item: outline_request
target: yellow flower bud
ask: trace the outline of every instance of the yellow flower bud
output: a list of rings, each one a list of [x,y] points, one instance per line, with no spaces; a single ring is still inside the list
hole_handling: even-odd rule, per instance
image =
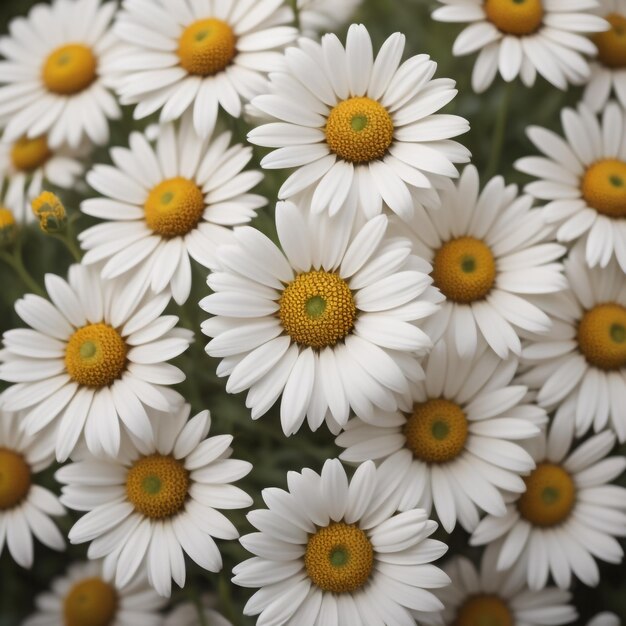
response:
[[[0,248],[11,244],[15,239],[17,228],[13,213],[8,209],[0,206]]]
[[[67,217],[64,205],[58,197],[51,192],[45,191],[32,201],[32,210],[34,214],[39,220],[41,230],[47,233],[56,233],[64,230],[67,223]]]

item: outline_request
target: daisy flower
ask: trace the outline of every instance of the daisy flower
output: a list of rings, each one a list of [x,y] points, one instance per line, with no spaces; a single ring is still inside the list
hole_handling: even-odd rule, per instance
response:
[[[550,327],[550,319],[542,309],[542,302],[539,298],[536,304],[528,301],[528,295],[553,293],[567,287],[559,260],[567,250],[551,240],[552,229],[543,222],[540,211],[532,208],[532,197],[518,194],[516,185],[506,185],[501,176],[491,179],[480,192],[478,170],[471,164],[465,168],[457,185],[451,187],[442,194],[442,208],[436,211],[416,211],[415,219],[409,224],[415,253],[432,263],[434,283],[447,298],[439,313],[426,322],[427,331],[435,340],[443,335],[462,357],[472,357],[481,336],[501,358],[507,358],[510,352],[520,354],[521,346],[518,335],[520,331],[546,332]],[[400,224],[403,234],[408,233],[404,224]]]
[[[537,466],[525,479],[526,491],[511,498],[504,516],[489,515],[482,519],[469,541],[471,545],[483,545],[497,541],[497,570],[504,570],[514,567],[519,570],[532,590],[544,589],[550,573],[559,588],[566,589],[572,585],[572,573],[588,586],[596,586],[601,578],[595,558],[614,564],[622,562],[623,550],[615,537],[626,537],[626,488],[608,484],[626,469],[626,458],[619,456],[605,458],[616,443],[615,435],[607,430],[572,448],[573,422],[566,415],[553,420],[549,433],[536,441],[532,451]]]
[[[86,458],[57,470],[56,477],[63,486],[61,501],[71,509],[88,512],[70,529],[69,538],[72,544],[91,542],[87,554],[92,559],[104,557],[104,573],[122,587],[129,583],[137,572],[147,572],[148,580],[161,596],[170,596],[172,578],[182,588],[185,583],[185,553],[202,568],[216,573],[222,566],[222,558],[213,538],[236,539],[239,535],[235,527],[218,509],[235,509],[249,507],[253,500],[244,492],[230,483],[247,475],[252,467],[250,463],[230,458],[232,435],[207,437],[211,423],[209,412],[204,410],[189,420],[190,406],[186,404],[174,413],[152,412],[155,440],[150,443],[129,437],[115,459]]]
[[[45,283],[51,301],[29,293],[15,303],[15,311],[30,328],[8,330],[3,336],[4,349],[0,355],[0,379],[14,384],[2,396],[3,408],[10,410],[27,409],[20,424],[28,436],[35,435],[51,423],[55,423],[56,455],[59,461],[67,460],[83,433],[88,449],[94,454],[117,455],[120,445],[121,427],[147,442],[152,441],[152,429],[145,406],[163,410],[182,403],[180,395],[165,386],[185,380],[184,373],[166,361],[184,352],[194,335],[189,331],[175,327],[179,317],[161,315],[170,300],[167,294],[139,301],[119,297],[120,282],[103,283],[97,272],[82,265],[72,265],[67,281],[53,274],[46,274]]]
[[[196,131],[203,138],[208,137],[214,128],[219,106],[233,117],[241,117],[243,100],[247,100],[263,90],[266,82],[266,74],[282,66],[282,48],[296,38],[297,30],[289,25],[293,20],[293,11],[284,0],[233,0],[226,2],[219,0],[200,2],[185,0],[125,0],[116,21],[115,32],[126,44],[107,68],[117,74],[117,88],[123,104],[136,104],[134,119],[142,119],[160,110],[160,121],[169,122],[179,118],[186,110],[191,112]]]
[[[626,0],[600,0],[600,12],[610,25],[609,30],[595,34],[592,39],[596,46],[598,52],[597,59],[590,64],[591,74],[584,93],[583,100],[593,111],[599,111],[605,106],[612,90],[619,100],[622,107],[626,107],[626,39],[622,36],[626,26]]]
[[[459,116],[434,114],[451,101],[457,93],[451,79],[432,79],[437,65],[426,55],[414,56],[401,64],[406,37],[398,32],[387,38],[375,60],[370,35],[363,25],[352,25],[349,30],[345,49],[335,34],[324,35],[320,44],[306,38],[285,52],[285,69],[270,75],[269,92],[254,98],[251,106],[272,118],[273,122],[257,127],[247,136],[253,144],[276,149],[260,162],[267,169],[297,168],[280,188],[279,199],[287,199],[308,188],[314,189],[311,208],[315,212],[329,211],[332,216],[346,204],[348,212],[358,206],[368,218],[381,212],[383,203],[407,221],[413,214],[413,206],[459,173],[453,164],[469,161],[469,151],[450,138],[468,132],[468,122]]]
[[[506,510],[501,489],[518,493],[526,488],[520,474],[526,474],[534,468],[532,457],[516,442],[534,437],[540,433],[539,425],[546,422],[545,410],[525,402],[526,387],[510,384],[518,366],[516,358],[503,362],[491,351],[484,348],[472,359],[459,359],[454,350],[439,341],[425,363],[425,380],[412,384],[411,393],[402,401],[402,410],[391,413],[378,412],[366,419],[352,418],[335,442],[345,450],[339,458],[352,463],[371,459],[379,462],[385,460],[394,467],[398,485],[399,509],[405,511],[419,506],[430,515],[433,505],[445,530],[452,533],[457,521],[470,533],[479,522],[479,510],[501,516]]]
[[[545,128],[530,126],[527,131],[528,137],[546,157],[523,157],[514,164],[517,169],[540,179],[527,185],[524,190],[547,204],[542,210],[545,222],[559,226],[556,235],[559,241],[572,242],[584,237],[586,241],[586,260],[589,265],[605,267],[614,254],[622,269],[626,272],[626,172],[626,113],[615,103],[609,103],[604,110],[600,122],[585,105],[580,104],[577,111],[567,108],[562,111],[561,118],[566,140]]]
[[[201,609],[194,603],[190,602],[184,602],[176,606],[168,615],[163,622],[163,626],[203,626],[204,623],[207,626],[232,626],[231,622],[225,618],[215,610],[206,606],[214,604],[214,599],[210,596],[206,595],[201,598]],[[204,618],[204,622],[201,622],[199,614],[200,609]]]
[[[114,1],[101,4],[100,0],[56,0],[50,5],[43,3],[35,5],[30,11],[27,18],[16,18],[9,23],[10,36],[0,39],[0,53],[6,58],[0,64],[0,112],[0,118],[6,126],[3,140],[14,143],[22,138],[35,139],[46,134],[49,147],[56,148],[65,143],[77,148],[85,137],[99,145],[107,143],[109,136],[108,119],[118,119],[121,114],[117,102],[108,89],[108,75],[103,69],[117,42],[109,27],[117,6]]]
[[[0,411],[0,555],[6,542],[10,555],[22,567],[28,568],[32,567],[34,555],[33,536],[47,546],[55,550],[64,550],[65,542],[61,533],[50,517],[65,516],[65,510],[55,495],[47,489],[37,484],[35,475],[50,466],[53,460],[53,449],[49,444],[49,438],[43,437],[34,438],[26,436],[19,428],[20,414]]]
[[[334,0],[297,0],[298,15],[300,27],[304,35],[313,37],[320,33],[331,32],[347,23],[362,3],[362,0],[343,0],[339,3]]]
[[[200,307],[215,316],[202,324],[203,333],[213,338],[205,348],[210,356],[224,358],[217,370],[219,376],[230,376],[225,389],[231,394],[250,389],[245,402],[255,420],[266,412],[282,394],[280,413],[284,434],[295,434],[307,416],[312,431],[325,421],[334,432],[346,423],[351,408],[358,414],[371,414],[375,407],[393,410],[397,407],[397,393],[407,393],[409,380],[420,376],[421,370],[417,358],[431,347],[431,339],[414,323],[436,311],[441,295],[430,286],[429,265],[411,254],[409,240],[386,237],[388,219],[381,214],[353,232],[341,224],[342,216],[316,216],[285,201],[276,206],[276,224],[283,253],[270,239],[250,226],[235,230],[236,245],[223,246],[216,252],[222,270],[209,275],[208,286],[215,292],[201,301]]]
[[[626,416],[623,411],[626,400],[626,287],[623,273],[614,261],[607,267],[590,269],[586,266],[581,249],[577,247],[565,262],[565,270],[570,286],[570,291],[551,297],[551,312],[554,316],[551,334],[531,338],[525,346],[522,355],[523,362],[528,366],[519,381],[538,391],[537,402],[550,410],[555,407],[575,418],[577,435],[582,436],[592,425],[597,433],[610,424],[621,442],[626,441]]]
[[[130,148],[112,148],[111,155],[114,165],[96,165],[87,175],[87,182],[104,197],[85,200],[80,208],[85,213],[108,221],[83,231],[78,237],[86,252],[83,262],[88,265],[105,261],[102,271],[103,278],[129,277],[139,272],[145,276],[144,289],[150,286],[153,292],[159,293],[169,287],[176,302],[182,305],[189,296],[192,281],[190,256],[204,267],[215,268],[215,248],[231,241],[230,227],[249,222],[267,201],[262,196],[247,193],[264,178],[259,171],[242,171],[252,156],[252,149],[238,144],[229,147],[231,135],[228,131],[214,138],[199,139],[193,128],[191,119],[186,117],[178,130],[171,124],[162,126],[154,150],[145,135],[133,132],[130,137]]]
[[[441,615],[435,617],[424,614],[418,615],[419,623],[425,626],[462,626],[495,625],[554,626],[573,622],[578,616],[574,607],[570,604],[572,597],[570,592],[552,587],[533,591],[529,590],[524,579],[514,571],[503,574],[495,569],[497,554],[492,545],[485,550],[482,557],[479,572],[469,559],[461,556],[454,557],[441,568],[451,577],[452,584],[435,592],[445,607]]]
[[[538,73],[555,87],[565,90],[569,83],[578,84],[587,80],[590,74],[590,68],[586,57],[595,55],[597,49],[585,35],[606,30],[608,25],[604,19],[589,12],[599,6],[595,0],[580,0],[573,5],[566,0],[439,0],[446,5],[437,9],[432,14],[433,19],[444,22],[472,23],[457,36],[453,46],[453,55],[460,56],[471,54],[480,50],[472,75],[472,88],[478,93],[485,91],[492,83],[498,71],[505,81],[510,82],[518,76],[527,87],[534,85]]]
[[[72,625],[113,626],[161,626],[163,619],[159,612],[167,602],[149,587],[145,578],[139,578],[125,588],[117,587],[103,576],[101,562],[79,562],[71,564],[65,576],[53,580],[50,591],[41,594],[35,598],[36,613],[25,620],[21,626],[58,626],[62,624]]]
[[[389,496],[388,484],[393,481],[393,472],[383,466],[377,470],[371,461],[359,466],[350,483],[340,462],[333,458],[325,462],[320,476],[310,469],[287,473],[288,491],[275,488],[263,490],[262,495],[268,509],[249,512],[248,520],[259,531],[240,538],[242,545],[256,556],[237,565],[233,570],[233,582],[244,587],[260,588],[245,605],[244,615],[260,615],[257,624],[287,624],[413,624],[410,610],[439,611],[444,607],[430,590],[450,583],[447,575],[430,563],[448,550],[445,544],[428,538],[438,526],[428,519],[424,511],[418,509],[396,514],[395,502]]]

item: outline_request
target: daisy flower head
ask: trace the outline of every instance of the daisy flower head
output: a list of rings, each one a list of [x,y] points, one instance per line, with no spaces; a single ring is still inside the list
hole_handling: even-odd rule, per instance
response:
[[[335,442],[344,449],[339,458],[347,462],[358,463],[368,459],[380,462],[385,460],[395,468],[400,511],[420,507],[430,514],[433,506],[445,530],[451,533],[458,521],[470,533],[479,522],[479,510],[501,516],[506,510],[502,491],[522,492],[525,487],[521,476],[534,468],[532,457],[518,442],[536,437],[546,419],[546,411],[525,401],[526,387],[511,384],[517,365],[517,359],[502,360],[484,346],[474,358],[459,359],[454,349],[439,341],[425,363],[425,380],[413,383],[410,394],[403,400],[401,410],[394,412],[376,412],[372,417],[351,419]]]
[[[596,586],[601,578],[595,558],[616,565],[623,559],[623,551],[616,537],[626,537],[626,488],[609,484],[626,469],[626,458],[622,456],[607,456],[616,443],[615,435],[606,430],[573,447],[573,421],[566,416],[556,416],[549,430],[530,446],[537,467],[525,478],[526,490],[511,497],[504,516],[489,515],[482,519],[470,539],[470,545],[494,544],[493,549],[497,552],[496,569],[501,571],[513,568],[525,578],[531,590],[544,589],[550,574],[560,589],[568,589],[572,583],[572,574],[587,586]]]
[[[121,113],[116,100],[109,90],[109,77],[104,68],[107,60],[115,49],[117,42],[110,29],[110,23],[117,7],[116,3],[97,0],[55,0],[51,5],[44,3],[34,5],[26,18],[16,18],[9,23],[9,35],[0,39],[0,52],[6,59],[0,63],[0,118],[5,126],[4,141],[15,142],[25,137],[32,140],[45,135],[49,147],[56,148],[66,143],[75,148],[86,138],[100,146],[109,140],[109,120],[119,118]]]
[[[283,251],[256,229],[244,227],[234,230],[236,243],[217,250],[221,270],[210,274],[207,283],[214,293],[200,301],[201,308],[215,316],[201,324],[203,333],[213,338],[205,349],[210,356],[223,358],[217,370],[218,376],[230,376],[225,389],[234,394],[249,388],[246,404],[255,420],[266,412],[282,394],[280,412],[283,431],[288,436],[298,431],[306,417],[313,431],[325,421],[334,432],[347,422],[350,410],[368,415],[377,407],[395,411],[398,393],[407,393],[409,380],[421,376],[418,358],[431,348],[431,340],[419,327],[420,320],[437,310],[441,295],[430,286],[429,265],[411,253],[408,239],[386,237],[388,218],[381,214],[360,228],[345,228],[341,223],[343,216],[316,215],[289,202],[278,202],[276,210],[278,237]]]
[[[303,33],[307,36],[314,37],[319,33],[331,32],[347,23],[362,3],[362,0],[343,0],[339,3],[334,0],[297,0],[298,15],[300,27]]]
[[[201,599],[201,609],[194,602],[183,602],[172,609],[163,622],[163,626],[203,626],[204,623],[208,626],[232,626],[232,623],[211,607],[215,604],[214,598],[206,594]],[[202,622],[199,613],[200,609],[204,618],[204,622]]]
[[[441,210],[416,210],[415,218],[409,225],[415,253],[432,264],[434,284],[446,298],[439,312],[426,322],[427,332],[435,339],[443,336],[456,349],[459,356],[472,357],[483,338],[502,359],[512,353],[519,354],[521,350],[519,335],[521,331],[546,332],[550,326],[550,319],[541,308],[542,302],[539,298],[536,305],[526,298],[534,294],[542,295],[559,291],[567,287],[559,260],[567,250],[552,241],[552,229],[543,222],[540,211],[532,208],[532,197],[518,194],[517,185],[506,185],[502,177],[494,177],[480,191],[478,171],[472,164],[465,168],[459,181],[443,193]],[[403,233],[407,233],[404,224],[400,224]]]
[[[573,242],[582,238],[586,243],[586,262],[592,267],[599,265],[606,268],[612,256],[616,257],[622,269],[626,273],[626,162],[626,113],[620,106],[612,102],[605,107],[600,120],[582,103],[577,110],[563,109],[561,119],[565,135],[564,139],[548,129],[532,126],[527,129],[527,136],[545,156],[523,158],[514,163],[517,169],[539,179],[526,185],[525,191],[547,204],[542,210],[545,221],[558,227],[556,234],[558,241]]]
[[[28,327],[6,331],[3,336],[4,349],[0,354],[0,379],[13,384],[2,395],[2,405],[7,410],[25,410],[20,424],[27,435],[34,436],[48,425],[55,424],[56,456],[62,462],[71,454],[82,435],[90,452],[115,456],[119,452],[121,431],[125,430],[148,442],[154,438],[146,407],[167,410],[182,403],[181,395],[166,386],[185,380],[184,373],[166,361],[184,352],[193,338],[192,332],[176,327],[178,317],[161,315],[170,300],[167,294],[139,300],[120,296],[121,282],[102,282],[96,270],[81,265],[72,265],[67,281],[56,275],[46,274],[45,281],[50,300],[29,293],[15,303],[16,312]]]
[[[242,104],[264,89],[267,73],[281,67],[283,61],[280,51],[297,37],[297,30],[288,24],[293,22],[293,11],[285,0],[245,0],[197,2],[193,0],[124,0],[116,21],[115,32],[125,44],[108,68],[116,74],[117,88],[122,104],[136,104],[134,119],[142,119],[160,110],[160,120],[165,123],[178,119],[185,111],[190,111],[196,131],[204,139],[213,131],[219,107],[237,119],[242,113]]]
[[[345,49],[335,34],[326,34],[319,43],[305,37],[285,52],[285,69],[269,76],[269,92],[254,98],[252,106],[274,120],[252,130],[247,137],[254,144],[275,149],[260,162],[267,169],[297,168],[279,189],[279,199],[288,199],[309,187],[314,190],[311,208],[313,212],[328,211],[332,216],[345,206],[347,210],[357,207],[369,218],[381,212],[383,203],[406,220],[412,218],[414,206],[458,174],[454,164],[469,161],[469,151],[451,139],[469,130],[468,122],[459,116],[435,114],[457,94],[451,79],[432,79],[437,65],[425,55],[414,56],[401,64],[406,37],[398,32],[388,38],[375,59],[369,32],[364,26],[354,24],[349,28]]]
[[[102,563],[98,561],[76,562],[69,566],[65,575],[53,580],[50,590],[37,596],[34,603],[38,611],[23,622],[21,626],[57,626],[64,624],[76,626],[161,626],[163,619],[159,612],[166,603],[166,599],[158,595],[148,584],[145,578],[139,578],[124,588],[119,588],[103,576]]]
[[[248,513],[248,520],[259,531],[240,538],[242,545],[256,556],[237,565],[233,570],[233,582],[243,587],[260,588],[250,599],[243,610],[245,615],[258,615],[258,624],[368,624],[413,623],[410,611],[439,611],[444,607],[431,591],[450,583],[448,576],[430,563],[445,553],[447,545],[429,538],[438,525],[428,520],[424,511],[418,509],[396,514],[395,503],[387,488],[394,474],[387,466],[376,469],[371,460],[359,466],[350,481],[338,459],[326,460],[320,475],[309,469],[287,473],[288,491],[276,488],[264,489],[262,495],[268,508]]]
[[[538,73],[546,80],[557,88],[565,90],[569,83],[580,84],[589,78],[590,70],[587,56],[595,56],[596,48],[586,35],[605,31],[609,24],[601,17],[591,14],[598,4],[595,0],[582,0],[574,5],[566,0],[440,0],[445,6],[437,8],[432,15],[433,19],[443,22],[471,23],[455,40],[452,51],[455,56],[463,56],[480,51],[472,72],[472,87],[477,94],[485,91],[492,83],[498,72],[505,81],[510,82],[519,76],[523,84],[528,87],[534,85]]]
[[[100,459],[88,456],[57,471],[56,478],[63,484],[61,501],[74,510],[88,512],[70,529],[69,538],[72,544],[89,542],[88,555],[90,559],[104,558],[103,572],[106,578],[115,579],[116,586],[123,587],[138,574],[146,573],[150,583],[161,596],[170,596],[172,579],[182,588],[185,583],[185,553],[202,568],[216,573],[222,566],[221,555],[214,539],[234,539],[239,536],[235,527],[218,509],[236,509],[250,506],[252,499],[240,489],[230,484],[249,474],[251,463],[230,458],[232,435],[208,437],[211,421],[207,410],[188,420],[191,406],[185,405],[173,413],[151,412],[155,434],[151,444],[133,437],[126,438],[117,458]]]
[[[51,518],[65,515],[65,510],[56,496],[52,492],[38,484],[36,474],[50,466],[54,457],[53,448],[48,437],[29,438],[19,427],[20,414],[0,410],[0,555],[6,543],[10,556],[22,567],[31,568],[34,558],[33,536],[48,547],[59,551],[65,549],[65,542],[61,533]]]

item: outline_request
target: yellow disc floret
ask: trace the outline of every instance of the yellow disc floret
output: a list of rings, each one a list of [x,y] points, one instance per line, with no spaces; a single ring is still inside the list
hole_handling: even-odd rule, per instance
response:
[[[604,17],[612,27],[607,31],[596,33],[592,38],[598,50],[598,60],[607,67],[616,68],[621,68],[626,67],[626,17],[617,13],[612,13]]]
[[[470,597],[458,608],[456,618],[453,622],[454,626],[515,626],[515,621],[513,615],[505,602],[498,596],[486,594],[478,594]]]
[[[367,582],[372,571],[374,560],[373,547],[365,532],[356,525],[339,522],[320,529],[309,538],[304,558],[306,572],[313,583],[324,591],[334,593],[348,593],[356,591]]]
[[[311,271],[298,275],[284,290],[279,301],[279,316],[286,333],[297,343],[319,349],[329,346],[333,346],[348,335],[353,329],[356,317],[356,309],[352,293],[346,282],[338,274],[322,271]]]
[[[29,139],[26,137],[19,139],[13,146],[11,150],[11,160],[14,168],[23,172],[32,172],[45,164],[53,154],[48,145],[46,135],[33,139]]]
[[[210,76],[222,71],[230,64],[236,54],[236,37],[231,27],[224,21],[214,18],[210,18],[194,22],[186,28],[179,40],[178,53],[181,65],[189,74],[201,76]]]
[[[531,34],[537,30],[541,25],[543,20],[544,12],[542,0],[485,0],[484,7],[488,20],[492,22],[501,32],[513,35],[522,36]]]
[[[65,362],[68,373],[72,379],[81,385],[89,387],[100,388],[109,385],[121,376],[125,369],[126,363],[127,346],[118,332],[108,324],[98,323],[85,326],[76,330],[67,343],[65,358]]]
[[[118,595],[116,589],[110,584],[97,577],[81,580],[72,587],[65,598],[63,607],[64,617],[64,626],[109,626],[114,623],[118,607]]]
[[[327,143],[331,151],[344,160],[354,163],[366,163],[383,157],[393,140],[394,126],[389,112],[378,102],[366,97],[353,97],[338,104],[332,109],[328,117],[325,130]]]
[[[88,46],[81,44],[69,44],[56,49],[47,57],[42,70],[42,79],[45,86],[50,92],[60,95],[72,95],[80,92],[89,87],[97,79],[97,59],[92,50]]]
[[[167,238],[185,235],[196,227],[206,207],[202,192],[195,182],[183,177],[176,177],[162,182],[152,189],[144,205],[146,223],[155,233]]]
[[[524,479],[527,488],[518,501],[518,509],[521,515],[533,525],[541,527],[549,527],[557,525],[566,520],[574,507],[576,495],[575,485],[571,477],[561,466],[550,463],[541,463]]]
[[[155,454],[137,459],[128,472],[126,482],[126,492],[129,500],[138,512],[153,519],[161,519],[173,516],[183,508],[187,498],[190,483],[189,472],[180,461],[169,455]]]
[[[411,450],[416,458],[427,463],[445,463],[457,457],[464,449],[468,434],[468,425],[466,416],[462,409],[455,403],[445,399],[438,398],[415,404],[412,415],[408,418],[404,428],[404,433],[406,440],[406,447]]]
[[[616,370],[626,366],[626,307],[612,303],[608,303],[595,306],[584,314],[578,326],[577,338],[580,351],[585,357],[588,363],[602,370]]]
[[[494,284],[496,275],[496,266],[493,254],[488,246],[478,239],[471,237],[461,237],[445,243],[436,253],[433,262],[432,276],[435,284],[448,299],[454,302],[466,304],[483,299],[491,290]]]
[[[25,499],[29,492],[31,484],[31,470],[29,465],[20,453],[4,448],[0,448],[0,511],[12,508],[18,505]]]
[[[626,217],[626,162],[612,159],[598,161],[587,168],[581,182],[581,189],[583,197],[589,206],[598,212],[609,217],[616,218]]]

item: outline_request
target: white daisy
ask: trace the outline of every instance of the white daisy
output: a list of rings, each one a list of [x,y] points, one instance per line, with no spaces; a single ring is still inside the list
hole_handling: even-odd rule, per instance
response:
[[[387,486],[395,479],[387,466],[376,469],[371,460],[359,466],[350,483],[340,462],[336,459],[326,461],[320,475],[309,469],[287,473],[289,491],[275,488],[263,489],[262,496],[269,509],[252,511],[248,515],[249,522],[260,531],[241,537],[241,544],[256,556],[235,566],[233,582],[244,587],[260,588],[245,605],[244,615],[260,615],[256,624],[299,625],[414,624],[410,610],[439,611],[444,607],[430,590],[450,583],[448,576],[430,563],[448,550],[445,544],[428,538],[438,526],[428,519],[424,511],[418,509],[397,514],[394,500],[390,498]]]
[[[87,252],[82,262],[88,265],[105,261],[101,274],[105,279],[133,276],[138,270],[145,275],[145,284],[139,290],[149,287],[158,294],[169,286],[177,303],[182,305],[189,296],[192,278],[189,256],[206,268],[214,268],[216,247],[232,241],[230,227],[249,222],[267,201],[262,196],[247,193],[264,178],[260,171],[242,171],[252,156],[252,149],[238,144],[229,147],[231,133],[226,132],[214,138],[200,139],[194,131],[190,118],[186,117],[177,131],[172,124],[162,126],[154,150],[144,135],[134,132],[130,137],[130,148],[112,148],[111,155],[114,165],[96,165],[87,175],[88,183],[105,197],[85,200],[80,207],[83,213],[109,221],[85,230],[78,236],[82,246]]]
[[[592,39],[596,46],[598,51],[597,59],[590,64],[591,74],[584,93],[583,100],[593,111],[600,111],[606,104],[612,91],[613,91],[623,107],[626,107],[626,39],[624,35],[626,28],[626,0],[600,0],[599,12],[609,23],[611,29],[595,34]]]
[[[525,401],[526,387],[510,384],[517,367],[516,358],[503,362],[490,350],[482,348],[473,359],[459,359],[454,350],[439,341],[425,363],[426,380],[413,384],[410,394],[403,399],[401,411],[390,413],[378,412],[366,419],[353,418],[335,441],[346,450],[339,456],[343,461],[359,463],[369,458],[378,462],[386,459],[395,468],[400,511],[420,507],[430,515],[433,505],[445,530],[451,533],[457,521],[470,533],[479,522],[479,510],[501,516],[506,510],[502,490],[520,493],[526,488],[520,474],[526,474],[534,468],[532,457],[516,442],[534,437],[540,433],[539,425],[546,422],[545,411]]]
[[[335,0],[297,0],[298,15],[300,28],[305,35],[313,37],[320,33],[331,32],[347,23],[362,3],[362,0],[342,0],[338,2]]]
[[[538,391],[537,400],[540,405],[550,409],[557,407],[576,421],[577,436],[582,436],[593,425],[596,433],[610,425],[622,443],[626,438],[626,415],[623,410],[626,403],[626,286],[623,273],[614,261],[607,267],[590,269],[586,266],[581,249],[576,248],[565,262],[565,270],[570,286],[570,291],[552,297],[550,302],[553,325],[549,335],[535,336],[525,345],[521,359],[528,366],[519,381]]]
[[[510,351],[518,355],[522,349],[518,335],[520,331],[546,332],[550,327],[550,319],[542,309],[542,300],[532,303],[526,298],[531,294],[546,294],[564,289],[567,285],[559,260],[567,250],[551,240],[552,229],[543,222],[540,211],[532,208],[532,199],[528,196],[518,196],[517,185],[506,185],[501,176],[491,179],[480,193],[478,170],[472,165],[465,168],[457,186],[452,186],[442,194],[442,208],[435,211],[416,209],[415,219],[409,224],[416,254],[432,263],[434,283],[447,298],[439,313],[426,322],[425,327],[434,339],[444,336],[450,344],[455,345],[459,356],[473,356],[481,335],[501,358],[507,358]],[[401,224],[401,233],[407,233],[405,226]]]
[[[229,484],[249,474],[251,463],[230,458],[232,436],[224,435],[207,438],[211,423],[208,411],[203,411],[188,421],[191,406],[185,405],[175,413],[153,412],[152,416],[156,439],[149,444],[134,438],[125,440],[117,459],[98,459],[88,456],[57,471],[56,478],[64,485],[61,500],[69,508],[88,512],[70,529],[69,538],[73,544],[89,542],[88,555],[91,559],[104,558],[103,572],[106,578],[115,578],[116,585],[122,587],[129,583],[137,572],[147,572],[148,580],[160,595],[170,596],[172,578],[180,587],[184,587],[186,570],[184,552],[202,568],[216,573],[222,566],[222,558],[213,538],[234,539],[239,536],[235,527],[218,509],[236,509],[250,506],[252,499],[240,489]]]
[[[482,545],[497,541],[497,570],[505,570],[513,567],[519,570],[532,590],[545,588],[550,572],[558,587],[568,589],[572,583],[572,573],[586,585],[596,586],[600,579],[598,567],[594,558],[614,564],[622,562],[623,550],[615,537],[626,537],[626,488],[608,484],[626,469],[626,457],[620,456],[606,457],[615,444],[616,439],[613,433],[606,431],[592,437],[571,450],[574,423],[568,415],[554,418],[548,436],[544,435],[535,442],[533,453],[537,466],[525,480],[526,490],[522,495],[512,497],[504,516],[497,517],[489,515],[481,521],[470,539],[470,545]]]
[[[33,563],[34,553],[33,536],[50,548],[62,551],[65,547],[65,542],[61,533],[50,517],[65,515],[65,510],[52,492],[36,483],[36,474],[50,466],[54,457],[49,437],[42,436],[35,438],[25,435],[19,427],[20,415],[0,410],[0,555],[6,542],[10,555],[21,567],[30,568]]]
[[[115,99],[108,89],[109,83],[104,67],[117,42],[109,27],[117,6],[114,1],[101,4],[101,0],[55,0],[51,5],[44,3],[35,5],[30,11],[27,18],[16,18],[9,23],[10,36],[0,39],[0,52],[6,59],[0,63],[0,82],[5,84],[0,89],[0,119],[5,123],[4,140],[14,142],[26,135],[30,140],[47,133],[47,142],[53,149],[66,142],[76,148],[86,136],[95,144],[105,144],[109,138],[108,120],[120,117],[120,109]]]
[[[440,0],[445,6],[436,9],[431,16],[436,20],[446,22],[472,23],[458,35],[453,47],[453,55],[460,56],[471,54],[480,50],[472,75],[472,88],[478,93],[486,90],[492,83],[498,71],[505,81],[510,82],[518,76],[527,87],[533,86],[538,73],[554,86],[564,90],[569,83],[578,84],[587,80],[590,74],[590,68],[586,57],[595,55],[597,49],[585,35],[606,30],[609,26],[604,19],[589,12],[598,6],[597,0],[579,0],[573,4],[567,0]]]
[[[626,162],[626,114],[616,103],[609,103],[604,110],[600,122],[585,105],[580,104],[577,111],[567,108],[562,111],[561,118],[566,141],[548,129],[532,126],[527,129],[528,137],[546,157],[525,157],[515,163],[516,169],[541,179],[526,185],[525,191],[547,203],[542,211],[545,221],[558,226],[557,239],[564,242],[572,242],[586,235],[586,260],[589,265],[605,267],[614,254],[624,272],[626,269]]]
[[[202,332],[213,338],[205,348],[210,356],[224,358],[217,371],[219,376],[230,376],[225,390],[234,394],[249,388],[246,403],[254,420],[264,414],[281,395],[281,423],[286,436],[297,432],[306,417],[313,431],[325,421],[333,431],[346,423],[351,408],[359,415],[370,415],[376,407],[395,411],[398,393],[407,393],[409,381],[422,375],[417,358],[431,347],[431,340],[415,323],[437,310],[441,295],[430,286],[429,265],[411,254],[409,240],[386,237],[388,219],[381,214],[353,233],[341,223],[343,216],[314,215],[285,201],[275,207],[278,236],[284,253],[267,237],[249,226],[235,230],[236,245],[223,246],[216,252],[222,270],[209,275],[208,284],[214,292],[200,302],[202,309],[216,316],[202,324]]]
[[[208,137],[214,128],[219,106],[234,118],[242,114],[242,100],[248,100],[265,89],[266,73],[279,68],[283,62],[280,50],[296,38],[297,30],[288,24],[293,21],[293,11],[284,0],[208,0],[204,1],[186,0],[124,0],[123,7],[117,18],[115,32],[126,44],[107,68],[119,75],[117,86],[123,104],[137,104],[134,113],[135,119],[142,119],[159,110],[161,122],[174,121],[186,111],[192,112],[195,129],[202,138]]]
[[[68,458],[83,433],[88,448],[94,454],[117,455],[120,444],[121,427],[147,442],[152,441],[152,429],[145,406],[166,410],[183,402],[180,395],[165,386],[180,382],[186,377],[179,369],[166,362],[187,349],[193,335],[190,331],[175,327],[179,317],[161,315],[170,300],[167,294],[140,301],[119,297],[120,283],[101,281],[97,272],[82,265],[72,265],[67,282],[55,274],[46,274],[45,282],[51,301],[29,293],[15,303],[15,311],[30,328],[8,330],[3,336],[5,349],[0,354],[0,379],[14,384],[2,396],[3,408],[10,410],[27,409],[21,424],[27,435],[34,435],[53,422],[56,426],[56,455],[60,462]]]
[[[59,626],[63,624],[74,626],[161,626],[163,619],[159,612],[167,602],[148,586],[146,579],[139,578],[127,587],[119,588],[103,577],[101,562],[79,562],[70,565],[65,576],[54,579],[51,584],[51,590],[37,596],[34,603],[38,611],[23,622],[21,626]]]
[[[592,619],[588,623],[587,621],[587,626],[621,626],[622,622],[618,616],[612,613],[608,612],[603,612],[598,614]]]
[[[200,607],[193,602],[184,602],[176,606],[168,615],[163,622],[163,626],[232,626],[231,622],[229,621],[215,610],[206,605],[214,606],[214,598],[205,594],[201,599]],[[199,613],[201,609],[204,620],[202,622]]]
[[[411,219],[414,205],[430,200],[434,187],[440,187],[459,174],[453,164],[469,161],[469,152],[452,138],[469,130],[468,122],[459,116],[434,114],[451,101],[457,93],[451,79],[432,79],[437,65],[425,55],[414,56],[401,64],[406,37],[398,32],[387,38],[375,60],[370,35],[363,25],[353,25],[349,28],[345,50],[335,34],[324,35],[321,44],[307,38],[300,39],[299,46],[286,49],[284,70],[270,75],[269,92],[254,98],[252,106],[275,120],[251,131],[247,137],[254,144],[276,149],[261,161],[262,166],[269,169],[296,168],[279,190],[279,198],[287,199],[309,187],[314,190],[311,208],[315,212],[328,210],[332,216],[341,209],[351,212],[357,207],[369,218],[381,212],[383,202],[404,219]]]

